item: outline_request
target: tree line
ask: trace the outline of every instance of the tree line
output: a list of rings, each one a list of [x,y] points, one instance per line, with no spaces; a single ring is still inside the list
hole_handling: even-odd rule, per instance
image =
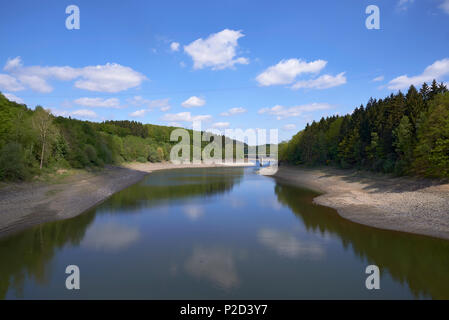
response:
[[[107,121],[99,123],[78,120],[70,118],[56,117],[39,105],[33,111],[25,105],[9,101],[4,95],[0,94],[0,180],[26,180],[42,173],[54,171],[59,168],[73,168],[100,167],[106,164],[117,164],[130,161],[153,162],[168,160],[171,148],[175,142],[170,142],[170,133],[173,127],[169,127],[145,124],[134,121]]]
[[[9,100],[0,93],[0,180],[27,180],[44,172],[53,172],[58,169],[75,168],[102,167],[106,164],[117,164],[134,161],[143,162],[154,162],[169,161],[171,148],[180,141],[170,141],[170,136],[175,127],[163,126],[142,123],[128,120],[95,122],[85,121],[52,115],[50,111],[38,106],[33,110],[24,105]],[[236,153],[235,140],[222,136],[210,134],[209,141],[201,141],[201,149],[216,139],[222,139],[222,158],[225,156],[225,142],[232,142],[234,157]],[[193,130],[187,130],[190,135],[190,161],[193,157]],[[246,142],[244,148],[245,153],[248,148]]]
[[[419,91],[412,85],[406,94],[399,92],[378,100],[370,98],[366,106],[362,105],[354,110],[352,114],[342,116],[334,115],[306,125],[305,129],[299,132],[289,141],[279,144],[279,158],[283,163],[311,165],[333,165],[345,168],[356,168],[400,175],[415,175],[435,177],[449,177],[449,93],[447,88],[443,83],[439,84],[434,80],[431,85],[424,83]]]

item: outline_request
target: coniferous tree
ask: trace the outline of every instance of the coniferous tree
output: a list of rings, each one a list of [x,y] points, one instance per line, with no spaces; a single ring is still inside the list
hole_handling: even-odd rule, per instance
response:
[[[370,98],[365,108],[362,104],[351,115],[323,118],[317,123],[307,124],[305,128],[293,137],[291,141],[282,145],[281,161],[287,161],[297,164],[332,164],[344,167],[355,167],[399,174],[422,174],[436,176],[449,176],[449,92],[444,85],[433,81],[431,87],[424,83],[419,92],[412,84],[405,95],[400,91],[385,98],[377,100]]]

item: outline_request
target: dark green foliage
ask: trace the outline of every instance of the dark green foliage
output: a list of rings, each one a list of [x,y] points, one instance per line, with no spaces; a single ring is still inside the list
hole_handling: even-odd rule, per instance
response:
[[[306,128],[293,137],[290,141],[279,146],[281,160],[294,164],[321,165],[333,164],[345,168],[363,168],[387,173],[406,174],[416,174],[439,177],[449,177],[449,93],[446,87],[433,81],[430,87],[425,82],[419,92],[412,85],[405,96],[400,92],[381,100],[370,99],[365,107],[361,106],[355,109],[351,115],[324,118],[320,121],[307,124]]]
[[[5,148],[2,152],[0,167],[0,179],[18,180],[41,173],[40,167],[42,158],[42,166],[50,171],[59,168],[82,168],[96,166],[102,167],[106,164],[118,164],[125,161],[158,162],[169,160],[171,148],[179,141],[170,142],[170,135],[174,127],[169,127],[139,123],[135,121],[107,121],[99,123],[53,116],[39,106],[34,110],[29,109],[25,106],[10,101],[0,94],[0,149]],[[48,126],[44,126],[47,130],[42,130],[43,119]],[[191,138],[193,137],[193,130],[188,130]],[[208,142],[202,141],[203,148]],[[216,137],[222,139],[224,145],[225,137]]]
[[[428,110],[422,113],[418,123],[417,134],[419,141],[416,147],[415,152],[416,160],[413,167],[416,172],[423,174],[434,176],[449,176],[449,93],[438,94],[429,104]]]
[[[412,125],[408,117],[404,115],[401,120],[397,128],[396,127],[393,131],[394,140],[393,144],[397,155],[397,160],[395,166],[395,171],[397,174],[401,174],[405,173],[407,169],[410,165],[413,157],[413,150],[415,143],[413,133]]]
[[[109,121],[98,123],[67,118],[51,116],[48,133],[43,141],[40,127],[42,115],[46,112],[42,107],[38,107],[34,110],[29,109],[25,106],[10,101],[0,94],[0,148],[3,152],[0,156],[0,180],[21,180],[40,173],[39,167],[42,156],[42,147],[45,146],[43,161],[43,167],[50,169],[65,168],[83,168],[93,166],[103,166],[107,164],[118,164],[124,161],[158,162],[168,160],[171,148],[176,142],[169,142],[172,127],[148,125],[133,121]]]
[[[113,134],[120,135],[118,136],[124,137],[128,135],[139,136],[137,137],[147,138],[149,134],[147,128],[141,123],[134,121],[122,120],[124,121],[106,121],[98,125],[100,130]]]
[[[10,142],[2,147],[0,151],[0,180],[24,180],[27,175],[27,171],[25,165],[25,156],[23,148],[19,143],[15,142]]]
[[[84,153],[86,154],[87,160],[88,160],[90,164],[96,165],[98,162],[97,152],[96,152],[95,148],[91,145],[87,144],[84,148]]]

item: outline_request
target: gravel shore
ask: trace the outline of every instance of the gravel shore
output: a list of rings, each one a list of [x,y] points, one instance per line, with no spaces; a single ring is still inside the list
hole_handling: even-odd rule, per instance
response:
[[[317,191],[323,194],[314,199],[315,203],[336,209],[341,216],[354,222],[378,228],[407,232],[447,239],[449,239],[449,184],[446,182],[427,179],[417,179],[406,177],[400,178],[366,172],[328,168],[312,169],[280,166],[273,178]]]
[[[70,218],[80,214],[103,201],[115,193],[138,182],[147,174],[153,171],[168,169],[202,167],[215,167],[220,165],[194,164],[175,165],[170,163],[130,163],[120,167],[109,166],[98,172],[82,172],[70,176],[57,183],[30,182],[24,183],[8,183],[0,189],[0,238],[31,226],[51,221]]]

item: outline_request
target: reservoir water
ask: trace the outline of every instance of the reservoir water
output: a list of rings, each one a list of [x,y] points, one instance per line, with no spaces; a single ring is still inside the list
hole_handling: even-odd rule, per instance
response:
[[[98,206],[72,219],[46,223],[7,237],[0,239],[0,299],[92,299],[330,299],[449,299],[449,241],[397,232],[381,230],[353,223],[340,217],[335,210],[313,204],[312,199],[318,194],[255,173],[254,168],[198,168],[160,171],[149,174],[144,180],[114,195]],[[366,266],[376,264],[381,270],[380,290],[366,290]],[[67,275],[64,271],[68,265],[78,265],[80,272],[80,290],[67,290],[65,286]]]

